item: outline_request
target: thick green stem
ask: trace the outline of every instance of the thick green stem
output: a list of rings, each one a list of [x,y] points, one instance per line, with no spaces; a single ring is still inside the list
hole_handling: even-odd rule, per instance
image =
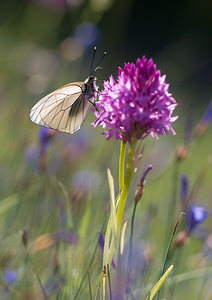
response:
[[[128,157],[127,161],[126,172],[125,181],[124,178],[124,174],[125,166],[124,168],[125,161],[126,147],[126,143],[122,142],[120,151],[119,168],[119,194],[116,200],[117,218],[118,236],[117,238],[119,242],[122,219],[126,200],[130,185],[133,172],[133,158],[137,140],[135,138],[130,145],[128,153]],[[110,242],[111,233],[112,229],[112,224],[111,213],[108,221],[107,228],[105,236],[105,241],[103,259],[103,271],[107,265],[110,267],[113,255],[117,256],[117,253],[114,253],[114,236],[112,236],[111,243]],[[106,274],[104,274],[103,279],[103,300],[105,300],[106,282]]]
[[[122,141],[121,142],[120,152],[119,163],[119,193],[122,189],[124,184],[124,165],[125,159],[126,147],[126,143]]]
[[[133,158],[137,140],[135,138],[129,148],[128,157],[126,171],[126,175],[124,185],[122,190],[121,193],[118,209],[117,214],[117,221],[119,232],[121,228],[122,219],[125,205],[127,196],[131,181],[133,170]]]

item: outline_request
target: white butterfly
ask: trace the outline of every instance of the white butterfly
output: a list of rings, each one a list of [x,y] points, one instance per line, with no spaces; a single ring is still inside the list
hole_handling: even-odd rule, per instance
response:
[[[80,129],[80,127],[86,117],[90,107],[93,103],[95,106],[95,100],[97,95],[96,76],[91,75],[83,82],[75,82],[67,84],[44,97],[37,103],[33,106],[30,112],[30,119],[36,124],[60,131],[73,134],[75,132]],[[94,51],[91,66],[91,73],[92,75],[92,70],[96,47],[94,47]],[[94,71],[94,74],[98,67],[100,63],[106,54],[104,51],[104,54]]]
[[[95,83],[97,79],[93,76],[89,76],[84,82],[74,82],[66,85],[60,88],[49,94],[43,98],[37,103],[33,106],[30,112],[30,119],[35,123],[39,125],[43,126],[60,131],[73,134],[75,132],[80,129],[82,123],[86,117],[92,102],[96,100],[96,95],[97,87]]]

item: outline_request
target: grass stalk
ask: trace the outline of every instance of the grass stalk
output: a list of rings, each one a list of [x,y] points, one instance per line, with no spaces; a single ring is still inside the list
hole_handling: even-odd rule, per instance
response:
[[[131,223],[130,233],[129,248],[128,264],[127,269],[127,286],[129,285],[130,279],[130,275],[131,265],[132,257],[133,241],[134,224],[135,216],[137,205],[138,202],[136,201],[134,201],[133,214],[132,212]]]
[[[179,222],[183,214],[185,213],[181,212],[178,218],[171,235],[168,245],[165,255],[162,267],[159,278],[160,281],[160,279],[163,275],[163,274],[165,271],[166,264],[168,259],[172,243],[173,239],[177,229]],[[159,300],[160,294],[160,290],[157,295],[157,300]]]
[[[108,276],[109,290],[110,300],[112,300],[112,289],[111,284],[110,273],[109,266],[107,263],[107,270]]]
[[[92,291],[90,277],[89,270],[87,270],[88,279],[89,289],[90,300],[92,300]]]
[[[167,224],[169,224],[172,226],[167,226],[167,231],[165,237],[166,238],[170,236],[170,228],[173,228],[174,224],[175,217],[177,193],[177,189],[179,174],[179,165],[180,165],[179,161],[176,161],[174,166],[173,173],[173,178],[172,183],[173,181],[173,187],[172,198],[170,202],[169,203],[167,217]],[[167,244],[167,240],[166,239],[165,244]]]
[[[83,276],[78,289],[74,297],[73,296],[73,300],[76,300],[79,294],[83,284],[87,276],[88,268],[89,270],[94,260],[97,248],[98,248],[98,243],[97,241],[96,246],[94,250],[88,265],[86,271]]]

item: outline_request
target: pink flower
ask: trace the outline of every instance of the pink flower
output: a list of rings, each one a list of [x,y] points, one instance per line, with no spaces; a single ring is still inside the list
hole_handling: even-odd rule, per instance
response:
[[[174,134],[175,133],[171,125],[178,117],[173,117],[172,113],[177,104],[172,95],[168,92],[169,86],[165,80],[165,75],[161,76],[160,70],[157,70],[155,65],[152,59],[148,60],[144,55],[142,59],[138,58],[136,64],[130,63],[125,64],[124,69],[119,68],[119,73],[117,83],[111,74],[110,80],[104,82],[104,90],[99,93],[99,101],[95,103],[99,110],[100,111],[95,110],[94,112],[97,118],[94,122],[93,126],[101,125],[104,129],[108,126],[108,130],[104,131],[103,134],[107,134],[107,140],[114,136],[118,139],[130,142],[133,137],[139,139],[147,137],[149,134],[153,137],[159,138],[156,135],[166,135],[169,130]]]

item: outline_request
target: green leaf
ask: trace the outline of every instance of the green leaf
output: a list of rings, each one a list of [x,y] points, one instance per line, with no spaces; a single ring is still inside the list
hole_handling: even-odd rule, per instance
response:
[[[112,230],[115,238],[119,237],[118,236],[117,218],[116,212],[115,199],[115,198],[114,181],[112,175],[110,171],[110,169],[107,169],[108,180],[109,184],[110,193],[111,207],[112,225]]]
[[[129,221],[125,221],[123,226],[122,229],[120,241],[120,253],[122,256],[124,248],[125,236],[126,229],[128,222]]]
[[[17,194],[14,194],[5,199],[0,201],[0,214],[2,214],[12,207],[17,203],[18,199],[18,198]]]
[[[165,282],[167,278],[171,272],[174,266],[172,265],[171,265],[160,279],[152,289],[149,296],[145,299],[148,300],[152,300],[161,288]]]
[[[66,206],[67,207],[67,211],[66,209],[68,216],[68,227],[72,228],[73,227],[73,223],[72,210],[71,203],[70,199],[69,194],[64,184],[60,181],[55,178],[56,182],[62,193],[64,197]]]

